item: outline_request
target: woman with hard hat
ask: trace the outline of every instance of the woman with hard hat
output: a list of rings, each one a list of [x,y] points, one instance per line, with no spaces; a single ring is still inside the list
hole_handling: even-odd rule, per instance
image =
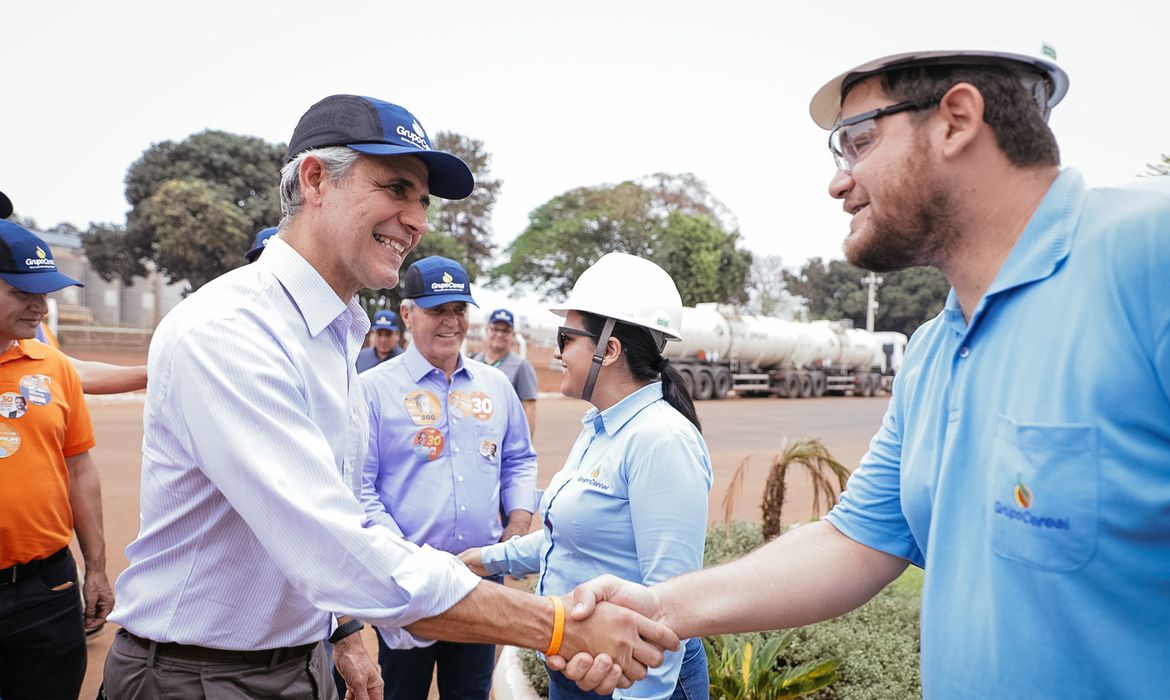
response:
[[[539,505],[544,528],[531,534],[463,553],[460,558],[480,575],[507,573],[518,578],[539,571],[538,593],[556,596],[568,594],[579,584],[606,573],[650,585],[702,567],[712,466],[693,404],[680,377],[661,354],[667,340],[679,340],[682,305],[675,283],[663,269],[646,259],[613,252],[602,257],[579,277],[565,306],[552,311],[566,318],[557,335],[557,356],[563,368],[561,393],[593,403],[583,420],[584,426],[561,471],[552,478]],[[615,691],[614,697],[704,699],[709,696],[707,664],[700,638],[687,640],[679,651],[667,653],[664,663],[628,689]],[[557,671],[550,670],[550,700],[599,696],[583,691]]]

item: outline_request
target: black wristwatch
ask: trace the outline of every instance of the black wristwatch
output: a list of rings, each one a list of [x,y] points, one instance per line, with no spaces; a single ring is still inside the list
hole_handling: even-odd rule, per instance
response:
[[[363,629],[364,625],[359,619],[351,619],[347,622],[338,626],[334,632],[329,636],[328,641],[332,644],[336,644],[347,637]]]

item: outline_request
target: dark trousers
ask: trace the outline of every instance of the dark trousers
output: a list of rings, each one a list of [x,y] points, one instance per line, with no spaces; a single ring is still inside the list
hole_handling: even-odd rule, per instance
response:
[[[75,562],[66,550],[63,555],[28,577],[9,584],[0,583],[0,697],[4,700],[77,700],[85,674],[87,657],[80,592]],[[51,590],[67,584],[72,584],[61,590]]]
[[[428,647],[402,650],[388,648],[379,635],[378,639],[379,649],[378,659],[384,684],[384,700],[427,700],[436,664],[438,689],[441,700],[488,700],[494,663],[495,646],[488,644],[468,644],[439,641]]]

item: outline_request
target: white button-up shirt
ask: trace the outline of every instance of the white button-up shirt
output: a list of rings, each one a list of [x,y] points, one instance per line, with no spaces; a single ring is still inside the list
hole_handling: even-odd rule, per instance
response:
[[[315,642],[328,635],[331,613],[348,614],[381,626],[398,627],[445,611],[474,588],[479,580],[451,555],[408,543],[383,526],[362,528],[363,513],[355,495],[368,435],[366,412],[353,363],[370,323],[354,299],[345,305],[314,268],[284,241],[273,237],[259,261],[226,274],[192,294],[161,322],[151,343],[148,362],[150,381],[145,408],[139,537],[126,549],[130,564],[117,580],[117,604],[110,619],[137,635],[151,639],[230,649],[264,649]]]

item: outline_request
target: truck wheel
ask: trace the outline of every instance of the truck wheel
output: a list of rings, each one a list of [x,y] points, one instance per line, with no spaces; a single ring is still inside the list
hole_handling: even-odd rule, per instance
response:
[[[813,389],[811,377],[806,373],[799,373],[799,398],[807,398],[811,396]]]
[[[677,370],[682,380],[682,382],[689,396],[694,397],[694,376],[690,367],[680,366]]]
[[[787,398],[798,398],[800,393],[800,383],[799,376],[793,373],[789,373],[784,376],[782,395]]]
[[[727,367],[717,367],[713,373],[714,391],[713,398],[717,400],[725,398],[731,390],[733,383],[731,372]]]
[[[694,399],[701,401],[711,400],[714,392],[714,381],[710,371],[704,367],[696,370],[694,377]]]
[[[819,372],[815,372],[811,374],[812,395],[817,398],[824,396],[827,386],[825,375]]]

